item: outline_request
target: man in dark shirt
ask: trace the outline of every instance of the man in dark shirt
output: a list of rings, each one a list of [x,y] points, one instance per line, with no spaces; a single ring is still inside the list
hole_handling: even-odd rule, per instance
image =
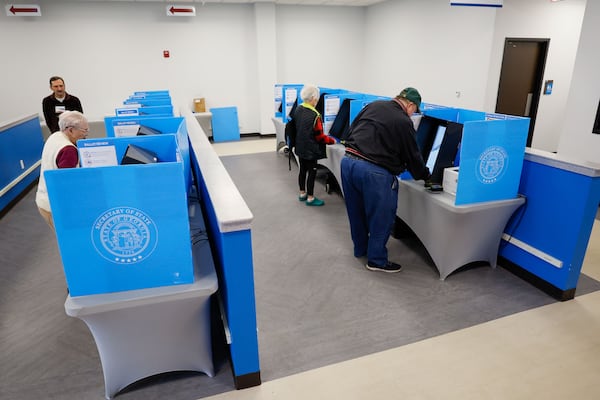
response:
[[[399,272],[402,266],[388,260],[387,244],[395,218],[398,198],[398,185],[397,176],[407,169],[415,179],[429,179],[430,173],[423,160],[416,141],[414,125],[411,116],[414,112],[419,112],[421,97],[418,90],[408,87],[392,100],[383,100],[370,103],[357,115],[352,124],[346,142],[346,155],[341,162],[341,176],[345,201],[350,224],[355,257],[367,257],[366,269],[387,272]]]
[[[76,96],[71,95],[66,92],[64,81],[60,76],[54,76],[49,79],[50,88],[53,92],[52,94],[44,98],[42,102],[44,118],[51,134],[59,130],[58,121],[59,115],[65,111],[78,111],[83,113],[81,102]]]

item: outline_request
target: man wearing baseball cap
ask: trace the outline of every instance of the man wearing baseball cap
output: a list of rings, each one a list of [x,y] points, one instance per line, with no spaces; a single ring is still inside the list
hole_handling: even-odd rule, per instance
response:
[[[415,179],[429,180],[430,172],[424,162],[416,142],[414,125],[411,116],[420,110],[421,96],[415,88],[407,87],[391,100],[380,100],[367,104],[354,119],[345,142],[346,152],[341,164],[341,176],[344,195],[354,248],[354,256],[358,258],[367,257],[366,268],[373,271],[392,272],[399,272],[402,266],[388,260],[387,244],[396,215],[398,196],[398,187],[397,176],[407,169]]]
[[[417,90],[417,89],[410,87],[408,87],[401,91],[401,93],[396,98],[400,98],[408,100],[408,101],[416,106],[416,110],[413,112],[420,113],[421,96]]]

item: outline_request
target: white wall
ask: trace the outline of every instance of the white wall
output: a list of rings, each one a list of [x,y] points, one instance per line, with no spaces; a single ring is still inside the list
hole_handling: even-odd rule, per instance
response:
[[[34,112],[41,112],[41,99],[50,93],[48,79],[52,75],[64,76],[67,90],[81,98],[86,115],[91,119],[100,119],[109,114],[134,90],[170,89],[174,101],[188,102],[191,108],[194,97],[205,97],[207,107],[237,106],[241,133],[275,133],[269,119],[273,113],[273,83],[296,81],[347,88],[353,87],[360,77],[362,54],[362,36],[364,9],[357,7],[276,7],[265,4],[196,4],[196,17],[166,17],[165,3],[143,2],[78,2],[41,0],[42,16],[29,18],[0,16],[0,48],[4,51],[1,68],[5,78],[3,106],[0,110],[0,120],[8,120]],[[171,57],[164,60],[162,50],[170,50]],[[277,66],[268,60],[278,60]]]
[[[421,90],[424,102],[492,112],[495,108],[505,38],[549,38],[550,42],[544,77],[555,81],[552,95],[541,96],[533,139],[532,147],[556,152],[563,125],[586,0],[570,0],[559,2],[544,0],[504,0],[504,6],[500,9],[476,7],[451,7],[448,0],[413,0],[391,1],[367,8],[365,40],[365,91],[393,96],[404,86],[411,85]]]
[[[448,0],[405,0],[401,1],[390,1],[368,8],[365,41],[367,45],[365,51],[366,67],[364,73],[367,92],[395,97],[404,86],[414,86],[420,91],[425,102],[479,110],[483,107],[490,55],[490,43],[492,39],[496,9],[479,7],[451,7]],[[460,98],[455,93],[460,91]]]
[[[486,93],[485,111],[494,111],[495,107],[505,39],[509,37],[514,38],[537,38],[550,39],[543,80],[554,80],[552,95],[541,95],[531,147],[549,151],[557,150],[569,92],[586,0],[572,0],[557,2],[546,0],[504,0],[504,6],[497,13],[494,37],[491,43],[492,53]]]
[[[361,7],[318,7],[296,6],[277,6],[277,50],[279,83],[310,83],[325,87],[361,91],[363,87],[362,76],[364,56],[364,21],[365,9]]]
[[[93,120],[113,112],[120,102],[135,90],[169,89],[175,101],[187,102],[191,108],[193,97],[206,97],[207,107],[237,106],[242,133],[272,133],[272,83],[313,83],[327,87],[336,87],[394,97],[406,85],[416,86],[426,102],[486,111],[494,111],[504,41],[506,37],[551,38],[545,77],[555,82],[553,95],[541,97],[533,146],[555,152],[560,136],[586,0],[571,0],[554,3],[544,0],[504,0],[504,8],[450,7],[448,0],[391,0],[368,8],[351,7],[288,6],[268,4],[196,4],[197,17],[166,17],[164,2],[94,2],[75,3],[65,0],[41,0],[42,17],[9,17],[0,13],[0,48],[3,52],[1,67],[5,81],[0,121],[41,111],[41,98],[49,94],[48,77],[57,74],[65,77],[67,89],[81,98],[86,113]],[[171,59],[162,58],[163,49],[171,52]]]
[[[3,57],[2,68],[6,83],[5,90],[14,97],[6,101],[0,112],[8,118],[25,113],[41,112],[41,98],[49,94],[48,79],[51,75],[60,75],[65,78],[67,90],[80,97],[86,114],[91,119],[97,119],[111,113],[132,92],[138,90],[169,89],[174,99],[192,102],[193,97],[206,97],[207,107],[231,106],[236,104],[244,128],[257,132],[258,116],[255,103],[250,94],[258,92],[253,10],[251,5],[233,6],[224,5],[197,7],[197,16],[193,18],[166,17],[165,4],[124,2],[96,3],[75,3],[62,1],[42,2],[42,17],[27,19],[19,17],[0,17],[0,48],[12,57]],[[171,58],[163,59],[163,50],[170,50]]]
[[[276,83],[277,71],[276,30],[275,5],[271,3],[260,3],[255,6],[255,16],[257,49],[258,85],[260,123],[259,132],[270,133],[274,130],[271,118],[273,113],[273,88]],[[270,114],[267,110],[271,110]]]
[[[600,2],[589,0],[587,4],[574,70],[571,88],[568,98],[567,108],[559,114],[562,121],[562,128],[558,151],[559,155],[597,163],[600,163],[600,135],[592,133],[593,126],[600,100],[600,55],[598,43],[600,36]]]

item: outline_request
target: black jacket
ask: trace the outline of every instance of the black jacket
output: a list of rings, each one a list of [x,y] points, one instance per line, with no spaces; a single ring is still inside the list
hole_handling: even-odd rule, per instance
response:
[[[319,114],[312,109],[302,106],[298,106],[296,110],[293,118],[296,124],[296,144],[295,153],[299,158],[307,160],[316,160],[326,158],[326,144],[318,142],[315,137],[316,132],[314,128],[317,123],[317,119],[320,118]]]
[[[395,100],[379,100],[371,103],[364,107],[354,120],[351,126],[345,145],[349,148],[355,150],[370,161],[385,168],[393,174],[398,175],[408,169],[414,179],[425,179],[429,178],[429,172],[424,162],[415,139],[416,134],[412,120]]]
[[[58,121],[60,113],[56,113],[56,106],[64,106],[66,111],[78,111],[83,113],[81,102],[77,97],[67,93],[65,98],[62,103],[56,99],[53,94],[50,95],[44,98],[42,102],[44,118],[51,134],[59,130]]]

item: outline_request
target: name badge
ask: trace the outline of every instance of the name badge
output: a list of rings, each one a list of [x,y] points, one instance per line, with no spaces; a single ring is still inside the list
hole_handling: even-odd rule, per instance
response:
[[[64,105],[59,105],[55,106],[55,113],[58,114],[62,113],[66,111],[66,109]]]

